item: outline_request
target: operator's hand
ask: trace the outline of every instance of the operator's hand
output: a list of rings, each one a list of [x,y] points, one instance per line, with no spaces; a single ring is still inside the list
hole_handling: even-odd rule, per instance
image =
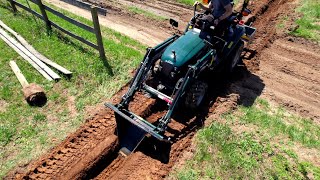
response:
[[[214,26],[217,26],[219,22],[219,19],[215,19],[214,22]]]
[[[195,1],[193,5],[194,6],[198,6],[200,3],[201,2]]]

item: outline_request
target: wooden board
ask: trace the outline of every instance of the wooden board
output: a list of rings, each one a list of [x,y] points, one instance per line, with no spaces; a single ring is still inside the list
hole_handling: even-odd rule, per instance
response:
[[[4,37],[12,44],[17,48],[15,49],[17,52],[19,51],[27,56],[36,64],[45,72],[53,79],[55,80],[59,80],[61,77],[53,71],[46,65],[40,60],[31,53],[23,46],[14,39],[7,34],[1,27],[0,30],[0,34]]]
[[[73,74],[71,72],[65,68],[54,62],[50,60],[41,54],[37,51],[21,36],[5,24],[0,20],[0,26],[12,34],[28,51],[35,55],[38,59],[56,69],[64,74],[69,75]]]
[[[15,46],[1,34],[0,33],[0,38],[2,39],[12,48],[21,56],[28,62],[41,74],[47,79],[50,81],[53,80],[44,70],[35,63],[27,56]]]
[[[10,61],[9,64],[16,76],[23,88],[24,87],[25,87],[29,85],[26,79],[22,73],[21,72],[19,68],[15,62],[14,61]]]

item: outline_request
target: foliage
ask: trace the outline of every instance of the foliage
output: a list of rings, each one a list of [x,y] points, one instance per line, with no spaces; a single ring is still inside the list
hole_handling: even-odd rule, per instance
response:
[[[292,32],[295,35],[315,40],[320,42],[320,1],[316,0],[301,0],[301,6],[302,7],[298,8],[298,12],[302,13],[302,17],[297,20],[296,22],[299,26],[296,30]]]

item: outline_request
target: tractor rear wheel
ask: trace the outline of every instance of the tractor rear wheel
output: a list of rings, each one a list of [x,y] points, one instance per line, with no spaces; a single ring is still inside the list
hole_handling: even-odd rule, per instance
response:
[[[244,47],[244,43],[241,39],[238,44],[235,48],[231,53],[228,58],[227,69],[228,72],[233,72],[234,68],[236,67],[239,62],[241,58],[242,57],[240,57]]]
[[[208,86],[207,84],[201,81],[197,81],[191,86],[186,95],[185,102],[185,106],[190,109],[195,109],[200,106],[204,99],[207,92]]]

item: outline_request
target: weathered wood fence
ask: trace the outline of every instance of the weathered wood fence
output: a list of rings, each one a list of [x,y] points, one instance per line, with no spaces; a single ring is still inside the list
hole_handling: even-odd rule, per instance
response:
[[[95,49],[99,50],[100,58],[104,61],[106,61],[106,59],[102,38],[101,33],[98,16],[98,9],[100,13],[102,15],[101,11],[106,11],[102,9],[95,6],[90,6],[91,13],[92,15],[93,27],[91,27],[67,16],[58,11],[53,9],[50,7],[43,4],[41,0],[31,0],[31,3],[32,2],[39,6],[39,7],[41,14],[40,14],[32,9],[20,3],[15,0],[9,0],[10,3],[15,14],[17,11],[17,6],[21,8],[34,15],[45,22],[48,33],[52,30],[52,26],[64,33]],[[63,19],[68,22],[77,26],[85,30],[95,34],[97,42],[96,44],[89,41],[63,28],[54,22],[50,20],[49,19],[47,15],[47,11]],[[88,6],[87,3],[86,6]]]

